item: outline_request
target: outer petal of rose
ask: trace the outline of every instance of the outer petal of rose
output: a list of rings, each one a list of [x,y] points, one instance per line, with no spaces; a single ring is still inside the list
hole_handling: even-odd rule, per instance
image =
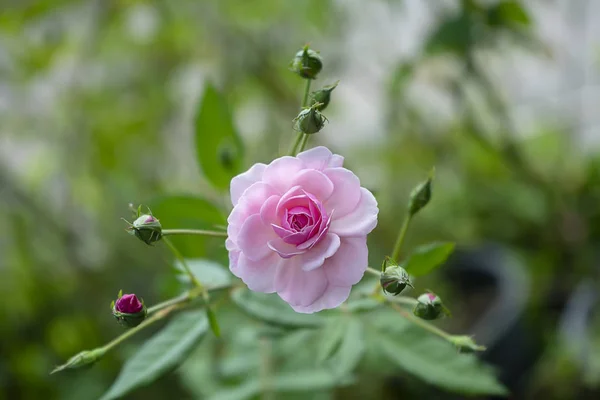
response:
[[[232,273],[241,279],[251,290],[260,292],[269,293],[275,292],[274,280],[278,266],[282,259],[275,253],[270,253],[270,255],[257,261],[253,261],[247,258],[243,253],[239,253],[235,264],[233,266],[231,252],[230,255],[230,269]]]
[[[281,264],[280,265],[275,276],[275,290],[281,298],[293,306],[301,306],[305,307],[315,302],[318,298],[322,296],[328,285],[326,276],[322,268],[318,268],[311,271],[306,271],[302,270],[301,266],[297,261],[295,257]]]
[[[371,192],[364,188],[361,188],[361,198],[356,208],[347,215],[341,218],[336,218],[337,214],[331,223],[330,232],[337,234],[341,237],[360,236],[365,236],[373,230],[377,224],[377,217],[378,211],[377,202]]]
[[[324,169],[328,166],[333,155],[331,151],[327,148],[323,146],[319,146],[300,153],[297,156],[298,159],[302,160],[305,168],[311,169],[315,169],[320,171]]]
[[[237,244],[239,248],[248,259],[255,261],[262,259],[271,253],[271,249],[266,245],[269,241],[277,237],[270,226],[263,224],[259,214],[254,214],[246,219],[246,220],[242,226],[237,237]]]
[[[230,187],[231,200],[234,206],[238,203],[239,199],[247,188],[253,184],[261,180],[264,172],[267,166],[261,163],[257,163],[252,166],[249,170],[235,177],[231,180]]]
[[[328,166],[330,168],[342,167],[343,166],[344,158],[343,156],[335,154],[333,154]]]
[[[311,304],[307,306],[290,305],[297,313],[312,313],[327,309],[335,308],[342,304],[349,296],[351,290],[351,286],[336,286],[329,284],[322,296],[320,297]]]
[[[327,258],[334,256],[340,247],[340,239],[336,234],[329,233],[324,236],[320,242],[304,254],[298,256],[299,260],[299,263],[304,271],[309,271],[321,267]]]
[[[292,185],[292,178],[304,167],[302,161],[295,157],[285,156],[273,161],[267,166],[263,174],[263,181],[277,189],[279,193],[277,194],[284,194]]]
[[[330,198],[334,190],[334,185],[330,179],[326,175],[319,171],[312,169],[308,169],[300,172],[296,175],[292,183],[292,186],[299,186],[306,192],[313,196],[317,200],[323,202]]]
[[[328,168],[323,173],[330,179],[334,186],[334,192],[324,204],[327,211],[335,210],[336,218],[340,218],[345,216],[355,209],[359,202],[361,197],[361,188],[359,178],[349,170],[344,168]]]
[[[341,238],[340,246],[338,250],[332,257],[325,260],[322,267],[325,271],[329,282],[333,285],[342,286],[351,286],[359,282],[368,266],[368,250],[366,237],[355,237],[351,238]]]
[[[233,241],[237,241],[237,237],[242,225],[249,216],[253,214],[259,213],[262,207],[267,200],[275,194],[275,189],[268,185],[262,182],[257,182],[248,187],[228,217],[227,221],[228,223],[228,235]]]
[[[301,254],[307,251],[303,249],[298,249],[296,245],[286,243],[282,238],[278,237],[268,242],[268,247],[273,251],[277,253],[280,257],[288,259],[293,256]]]

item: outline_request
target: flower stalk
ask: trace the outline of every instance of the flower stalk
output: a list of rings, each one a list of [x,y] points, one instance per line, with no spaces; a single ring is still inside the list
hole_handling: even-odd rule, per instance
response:
[[[226,237],[228,236],[227,232],[223,231],[202,230],[196,229],[164,229],[162,232],[162,236],[189,235],[211,236],[216,237]]]
[[[295,156],[296,154],[304,149],[308,135],[304,134],[303,132],[299,131],[296,136],[296,138],[288,154],[291,156]],[[308,101],[309,97],[312,80],[310,79],[305,79],[306,83],[305,84],[305,89],[302,104],[302,109],[308,105]],[[301,144],[304,140],[304,145]]]

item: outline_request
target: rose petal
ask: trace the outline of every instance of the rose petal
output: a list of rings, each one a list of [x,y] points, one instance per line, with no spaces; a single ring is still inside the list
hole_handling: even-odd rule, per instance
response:
[[[351,291],[351,286],[336,286],[329,284],[321,297],[320,297],[311,304],[307,306],[296,305],[290,304],[295,311],[299,313],[312,313],[321,311],[325,309],[331,309],[339,306],[348,298]]]
[[[329,282],[334,285],[341,286],[351,286],[359,282],[362,278],[368,266],[368,249],[366,241],[366,237],[358,237],[354,238],[341,238],[339,248],[331,258],[327,258],[323,264],[323,268],[325,271]]]
[[[303,271],[297,257],[281,263],[275,276],[275,288],[280,297],[291,305],[300,306],[307,306],[311,304],[323,294],[328,285],[327,279],[322,269],[318,268],[311,271]]]
[[[308,169],[302,171],[297,174],[293,182],[293,186],[299,186],[306,192],[312,195],[317,200],[323,202],[327,200],[331,196],[334,189],[334,185],[330,179],[326,175],[319,171],[312,169]]]
[[[342,167],[343,166],[344,158],[343,156],[335,154],[333,154],[328,166],[330,168]]]
[[[377,217],[378,211],[377,202],[373,195],[366,188],[361,188],[361,198],[355,210],[342,218],[334,217],[330,227],[330,231],[342,237],[355,236],[365,236],[373,230],[377,224]]]
[[[334,234],[326,234],[321,241],[318,242],[315,246],[305,253],[299,256],[298,257],[303,270],[308,271],[318,268],[323,265],[327,258],[334,256],[340,247],[340,238]]]
[[[288,156],[284,156],[275,160],[268,165],[264,171],[262,180],[266,183],[269,184],[278,190],[280,195],[282,194],[292,187],[292,181],[294,177],[303,167],[302,161],[297,158]]]
[[[324,204],[327,211],[335,210],[337,219],[345,216],[355,209],[361,197],[361,188],[359,178],[352,172],[344,168],[329,168],[324,171],[324,173],[334,185],[334,189],[332,194]]]
[[[311,169],[322,170],[327,167],[330,161],[333,154],[329,149],[323,146],[319,146],[300,153],[296,157],[303,161],[304,168]]]
[[[276,272],[281,259],[277,254],[273,253],[266,257],[257,261],[253,261],[248,258],[241,252],[234,266],[231,261],[231,253],[230,256],[230,269],[234,275],[238,277],[252,290],[260,292],[269,293],[275,292],[275,288],[274,284]]]
[[[278,195],[273,195],[268,198],[260,208],[260,214],[262,222],[266,225],[270,225],[279,222],[277,218],[276,212],[276,208],[280,198]]]
[[[247,258],[254,261],[261,259],[269,255],[271,251],[267,245],[268,242],[276,237],[275,233],[270,226],[263,224],[263,223],[259,214],[254,214],[246,219],[246,220],[242,226],[237,237],[237,245]]]
[[[257,163],[252,166],[249,170],[235,177],[231,181],[230,186],[231,200],[234,206],[237,204],[244,191],[253,184],[261,180],[264,172],[267,166],[261,163]]]
[[[272,250],[278,253],[280,257],[285,258],[290,258],[296,255],[304,253],[307,250],[298,249],[296,245],[286,243],[283,238],[279,237],[269,241],[267,245]]]

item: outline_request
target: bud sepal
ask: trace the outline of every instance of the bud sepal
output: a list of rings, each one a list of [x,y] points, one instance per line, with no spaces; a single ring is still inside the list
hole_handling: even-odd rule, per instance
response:
[[[112,302],[111,305],[112,312],[119,324],[126,327],[134,327],[140,324],[147,316],[147,309],[142,298],[141,302],[135,294],[125,294],[124,296],[120,290],[117,300]]]
[[[409,202],[408,207],[408,212],[411,217],[413,216],[422,209],[430,202],[432,194],[432,183],[434,175],[434,170],[433,168],[427,180],[421,183],[414,188],[411,193]]]
[[[310,95],[311,101],[311,105],[316,105],[314,104],[321,103],[317,108],[318,111],[323,111],[327,107],[330,102],[331,98],[331,92],[336,88],[339,83],[339,80],[333,84],[325,86],[321,89],[313,92]]]
[[[380,278],[380,284],[384,292],[395,296],[400,294],[407,286],[413,288],[409,275],[404,268],[398,265],[390,259],[387,256],[382,265],[382,272]]]
[[[304,79],[315,79],[323,66],[322,59],[318,52],[311,50],[307,44],[303,49],[297,52],[294,58],[290,63],[290,70],[294,72]]]
[[[435,294],[430,292],[421,295],[417,299],[417,304],[413,310],[413,314],[418,317],[425,320],[433,320],[441,318],[445,316],[450,316],[450,311],[445,307],[440,298]]]
[[[327,120],[328,119],[318,111],[318,107],[322,104],[320,103],[315,103],[310,107],[303,109],[299,114],[294,120],[296,130],[306,134],[313,134],[318,132],[322,129],[324,125]]]
[[[148,208],[146,215],[141,213],[141,205],[137,208],[136,217],[133,223],[123,219],[130,226],[126,229],[127,232],[141,240],[148,245],[149,245],[162,239],[162,227],[159,220],[153,216],[151,210]]]
[[[89,367],[99,360],[106,352],[106,348],[98,348],[96,349],[83,351],[73,356],[64,364],[53,369],[50,373],[51,374],[62,371],[68,369],[75,369],[85,367]]]

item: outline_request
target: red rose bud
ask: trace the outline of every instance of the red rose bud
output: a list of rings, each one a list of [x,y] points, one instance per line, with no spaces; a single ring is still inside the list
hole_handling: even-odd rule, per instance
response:
[[[447,308],[443,304],[441,300],[438,296],[433,293],[425,293],[418,297],[417,300],[418,302],[413,311],[414,315],[420,318],[427,320],[434,320],[450,314]]]
[[[298,51],[294,58],[290,64],[290,70],[291,70],[303,78],[308,79],[315,79],[323,66],[321,57],[317,52],[311,49],[310,50],[307,44],[302,50]]]
[[[147,316],[147,310],[143,302],[139,300],[135,294],[127,294],[123,295],[120,291],[117,301],[113,301],[112,308],[113,314],[119,323],[120,324],[127,327],[134,327],[140,324]]]
[[[145,243],[149,245],[160,240],[162,237],[162,227],[158,219],[151,214],[140,214],[140,210],[139,207],[137,217],[133,223],[126,221],[129,225],[128,232],[137,237]]]

